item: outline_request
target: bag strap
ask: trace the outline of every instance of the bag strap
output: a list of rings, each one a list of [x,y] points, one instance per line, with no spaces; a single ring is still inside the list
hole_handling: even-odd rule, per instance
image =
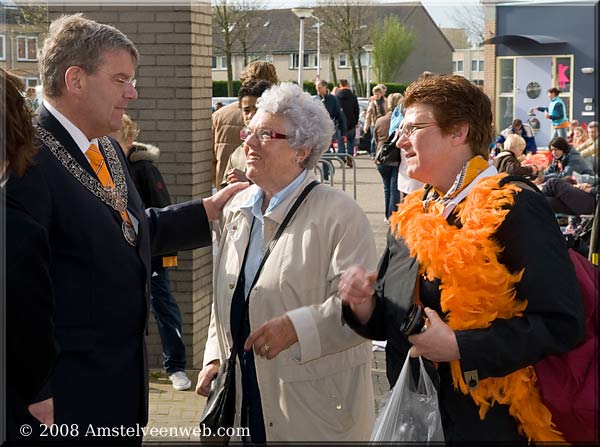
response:
[[[256,283],[259,277],[263,267],[274,248],[277,242],[297,210],[304,200],[312,190],[316,186],[320,183],[316,180],[314,180],[308,184],[297,198],[277,230],[262,258],[249,290],[248,296],[245,302],[244,310],[236,336],[231,351],[231,355],[229,361],[235,362],[238,347],[236,341],[239,338],[243,325],[245,319],[249,309],[250,294]],[[239,274],[243,274],[243,270]]]

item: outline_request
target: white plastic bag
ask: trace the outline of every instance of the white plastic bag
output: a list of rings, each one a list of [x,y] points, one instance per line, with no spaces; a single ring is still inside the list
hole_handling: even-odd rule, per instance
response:
[[[395,386],[387,395],[387,401],[382,409],[374,427],[371,440],[375,442],[405,442],[409,441],[416,442],[444,442],[444,437],[438,401],[437,392],[425,369],[422,358],[419,356],[420,368],[420,376],[417,389],[415,387],[410,365],[410,358],[408,355]]]

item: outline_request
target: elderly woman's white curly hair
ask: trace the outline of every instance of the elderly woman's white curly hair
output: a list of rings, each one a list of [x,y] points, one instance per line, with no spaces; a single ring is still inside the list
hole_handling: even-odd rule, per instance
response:
[[[293,83],[283,83],[273,86],[264,92],[257,102],[258,113],[265,112],[281,115],[285,118],[287,141],[290,146],[295,149],[311,149],[310,153],[303,163],[304,168],[311,169],[315,167],[320,157],[330,146],[335,129],[332,119],[321,101],[313,99],[308,93],[302,91],[299,86]]]

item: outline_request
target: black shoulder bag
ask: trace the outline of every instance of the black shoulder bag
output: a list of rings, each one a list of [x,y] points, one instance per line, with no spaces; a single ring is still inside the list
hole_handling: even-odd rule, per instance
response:
[[[239,348],[235,340],[239,337],[235,337],[229,358],[220,366],[216,377],[212,383],[204,410],[200,420],[200,428],[203,434],[209,428],[214,437],[219,428],[233,428],[235,412],[235,399],[236,395],[235,378],[236,358]],[[282,222],[264,254],[249,290],[252,290],[269,255],[291,219],[301,204],[310,192],[319,182],[315,180],[306,186],[294,203]],[[248,311],[249,296],[248,296],[238,332],[242,329],[242,324]],[[219,436],[224,443],[228,443],[229,436]],[[244,274],[242,269],[240,274]]]
[[[394,132],[389,136],[387,140],[383,143],[381,148],[377,154],[376,160],[376,164],[383,165],[388,165],[398,163],[400,162],[400,151],[395,145],[396,140],[395,139],[396,133]]]

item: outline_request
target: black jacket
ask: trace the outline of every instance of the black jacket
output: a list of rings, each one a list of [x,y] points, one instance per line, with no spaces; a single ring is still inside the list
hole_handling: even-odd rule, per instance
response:
[[[152,145],[135,142],[129,152],[127,158],[129,162],[130,170],[138,193],[143,203],[146,208],[162,208],[171,205],[171,198],[165,183],[160,172],[154,163],[160,157],[160,151],[158,147]],[[152,270],[162,267],[162,256],[152,256]],[[176,256],[176,253],[172,253],[165,256]]]
[[[336,96],[344,113],[346,120],[346,126],[347,130],[351,130],[355,128],[358,122],[360,113],[359,106],[356,95],[349,89],[344,88],[337,91]]]
[[[461,357],[462,371],[478,370],[479,379],[502,376],[538,361],[546,355],[568,351],[582,340],[584,319],[583,306],[573,266],[568,255],[565,242],[552,211],[541,193],[524,189],[515,197],[515,203],[496,233],[495,238],[504,249],[499,260],[513,272],[526,268],[517,290],[517,299],[528,299],[528,306],[523,317],[504,320],[496,319],[488,329],[455,331]],[[343,307],[344,320],[359,333],[367,338],[388,340],[386,353],[399,363],[387,372],[392,386],[396,381],[410,344],[398,330],[408,305],[413,302],[411,283],[417,274],[405,248],[397,248],[400,243],[388,237],[388,250],[398,256],[391,256],[388,271],[383,278],[382,296],[376,299],[376,306],[371,318],[364,327],[356,320],[348,307]],[[438,394],[446,442],[476,441],[517,442],[525,441],[518,434],[516,421],[508,414],[508,406],[495,404],[482,421],[479,417],[478,408],[471,398],[454,389],[449,364],[439,363],[435,379],[439,381]],[[434,309],[443,317],[440,302],[439,280],[429,281],[419,276],[419,296],[423,305]],[[460,227],[455,215],[451,214],[448,221]],[[403,281],[397,278],[398,274],[404,276]]]
[[[324,105],[328,112],[336,127],[342,135],[347,135],[346,126],[346,119],[345,115],[340,106],[338,99],[333,94],[332,96],[329,92],[323,97],[318,96]]]
[[[121,215],[100,200],[72,175],[48,147],[42,146],[33,165],[22,178],[11,178],[6,185],[7,200],[12,200],[30,214],[37,224],[47,232],[50,248],[49,258],[39,255],[30,261],[32,268],[48,268],[55,301],[54,323],[56,336],[61,352],[50,381],[57,424],[77,424],[81,427],[111,427],[145,425],[148,415],[148,382],[145,341],[149,305],[151,252],[156,255],[211,245],[211,234],[208,220],[201,201],[197,200],[161,209],[151,208],[145,211],[134,185],[122,152],[116,151],[128,189],[128,212],[139,222],[137,246],[133,247],[123,238]],[[91,175],[95,175],[84,154],[59,122],[43,106],[38,109],[38,123],[58,140],[79,166]]]

